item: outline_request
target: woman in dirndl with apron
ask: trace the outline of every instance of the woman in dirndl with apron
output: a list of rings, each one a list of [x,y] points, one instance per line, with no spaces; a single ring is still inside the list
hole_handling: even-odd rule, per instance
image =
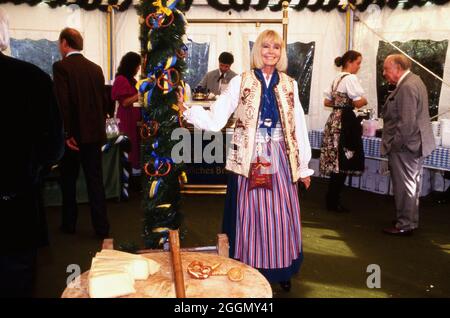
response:
[[[348,212],[349,210],[342,205],[340,201],[340,196],[347,176],[354,175],[356,176],[361,175],[364,170],[364,153],[362,139],[362,129],[360,120],[356,116],[353,109],[362,107],[367,104],[367,100],[364,96],[364,91],[356,75],[360,68],[362,57],[361,53],[351,50],[346,52],[343,56],[335,58],[335,65],[343,69],[324,93],[325,97],[324,101],[324,105],[333,109],[326,123],[322,142],[320,158],[320,171],[321,175],[330,177],[326,200],[327,209],[331,211],[340,212]]]

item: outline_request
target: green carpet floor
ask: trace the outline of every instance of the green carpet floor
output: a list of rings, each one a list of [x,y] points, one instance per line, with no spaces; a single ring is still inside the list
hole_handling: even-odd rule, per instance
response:
[[[285,293],[276,285],[272,285],[275,297],[450,297],[450,205],[437,205],[430,198],[421,201],[420,229],[410,237],[394,237],[382,234],[382,228],[388,226],[393,218],[393,198],[348,188],[344,191],[343,202],[352,212],[347,214],[336,214],[324,210],[324,195],[327,185],[320,179],[314,179],[310,191],[301,196],[301,205],[304,259],[300,273],[294,277],[291,292]],[[51,245],[41,250],[38,257],[38,271],[35,297],[59,297],[65,288],[66,280],[70,273],[66,273],[68,264],[78,264],[82,271],[88,270],[93,256],[100,248],[101,240],[94,238],[88,205],[80,205],[79,221],[76,235],[67,235],[59,232],[60,208],[47,208]],[[185,238],[181,245],[187,247],[216,245],[216,235],[221,229],[224,196],[198,195],[187,195],[183,200]],[[108,210],[113,236],[116,242],[141,242],[142,215],[140,194],[133,193],[129,202],[108,201]],[[366,271],[369,264],[378,264],[381,269],[381,288],[369,289],[365,283],[369,275]]]

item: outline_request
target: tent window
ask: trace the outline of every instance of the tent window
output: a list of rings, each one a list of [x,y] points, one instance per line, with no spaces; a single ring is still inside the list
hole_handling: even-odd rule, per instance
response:
[[[296,80],[298,84],[299,95],[301,104],[304,110],[305,114],[308,114],[310,101],[311,81],[312,77],[315,48],[315,42],[304,43],[296,42],[287,45],[288,65],[287,74]]]
[[[60,60],[60,55],[58,45],[58,41],[50,41],[45,39],[35,40],[26,39],[20,40],[12,38],[10,42],[11,51],[11,55],[16,58],[25,61],[29,62],[37,66],[47,73],[51,76],[53,76],[52,71],[52,66],[54,62]]]
[[[190,85],[191,89],[195,89],[195,88],[207,72],[208,68],[209,50],[210,46],[209,43],[202,43],[190,42],[186,44],[188,48],[188,54],[185,61],[186,61],[187,70],[185,74],[185,81]]]
[[[423,65],[442,78],[445,64],[445,59],[447,54],[448,40],[441,41],[423,40],[411,40],[406,42],[392,42],[397,46]],[[387,97],[392,89],[383,76],[383,66],[384,60],[388,55],[398,53],[396,49],[391,46],[384,41],[380,41],[377,56],[377,85],[378,111],[379,117],[383,112],[383,106]],[[442,82],[437,79],[419,66],[413,63],[412,72],[420,76],[427,88],[429,103],[429,108],[430,116],[435,116],[438,112]]]

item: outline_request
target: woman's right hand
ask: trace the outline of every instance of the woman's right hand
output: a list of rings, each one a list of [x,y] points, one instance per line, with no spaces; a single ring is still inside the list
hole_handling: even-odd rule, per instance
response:
[[[179,108],[179,110],[182,114],[186,109],[186,107],[184,105],[184,96],[181,85],[180,87],[179,85],[177,93],[177,105]]]
[[[304,177],[306,178],[302,178],[300,179],[302,183],[303,183],[307,191],[309,189],[311,182],[311,178],[309,177]]]

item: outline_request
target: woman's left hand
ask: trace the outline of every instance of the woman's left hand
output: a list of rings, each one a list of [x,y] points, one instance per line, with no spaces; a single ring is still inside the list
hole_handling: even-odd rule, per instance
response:
[[[304,184],[306,189],[309,189],[311,181],[311,180],[309,176],[305,178],[302,178],[300,179],[303,184]]]

